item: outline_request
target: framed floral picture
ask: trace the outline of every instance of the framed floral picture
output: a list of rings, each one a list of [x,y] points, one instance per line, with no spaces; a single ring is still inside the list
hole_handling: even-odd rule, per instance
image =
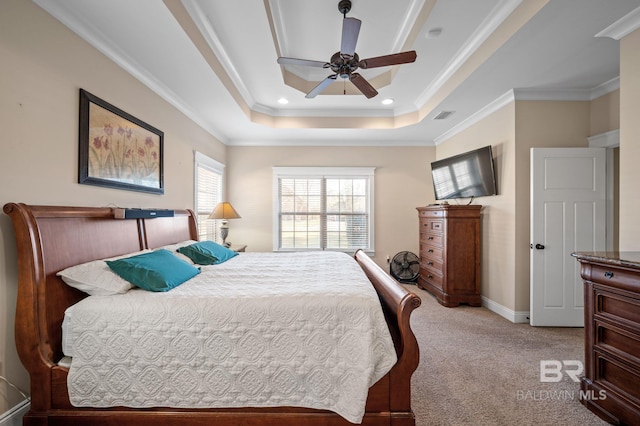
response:
[[[164,194],[163,177],[163,132],[151,126],[80,88],[79,147],[79,183],[160,194]]]

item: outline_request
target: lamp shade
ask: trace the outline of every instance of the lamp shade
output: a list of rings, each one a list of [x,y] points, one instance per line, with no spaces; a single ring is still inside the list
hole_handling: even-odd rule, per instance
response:
[[[233,219],[241,217],[229,202],[219,202],[216,206],[211,214],[210,213],[209,219]]]

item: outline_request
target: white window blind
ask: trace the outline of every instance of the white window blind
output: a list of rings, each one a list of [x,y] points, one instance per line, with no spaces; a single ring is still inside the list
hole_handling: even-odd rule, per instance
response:
[[[217,241],[219,221],[208,219],[216,204],[222,200],[222,194],[224,170],[224,165],[214,160],[199,152],[195,152],[195,188],[196,192],[195,197],[195,211],[198,221],[198,231],[200,240],[208,240]]]
[[[373,176],[374,168],[355,168],[275,167],[274,172],[274,203],[276,210],[274,216],[274,250],[339,250],[351,252],[359,248],[373,252]]]

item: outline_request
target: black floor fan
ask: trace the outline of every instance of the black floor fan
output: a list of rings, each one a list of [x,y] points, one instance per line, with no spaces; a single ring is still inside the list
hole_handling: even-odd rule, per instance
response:
[[[408,251],[403,251],[396,254],[390,262],[390,273],[395,279],[402,283],[416,283],[419,276],[419,259],[417,255]]]

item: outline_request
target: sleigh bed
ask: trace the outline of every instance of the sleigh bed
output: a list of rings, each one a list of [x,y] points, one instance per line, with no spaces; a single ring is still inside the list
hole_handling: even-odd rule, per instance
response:
[[[38,206],[10,203],[4,206],[4,212],[10,216],[14,226],[18,255],[18,295],[15,326],[16,344],[20,358],[31,377],[31,407],[24,419],[24,425],[161,425],[165,424],[194,425],[348,425],[354,423],[331,409],[309,408],[299,404],[291,406],[260,406],[250,402],[245,406],[223,406],[210,395],[203,396],[211,402],[211,407],[193,407],[180,405],[180,394],[172,397],[178,404],[133,408],[126,401],[121,405],[107,406],[73,406],[69,397],[70,369],[64,361],[62,324],[66,312],[96,300],[96,296],[91,296],[66,284],[57,274],[63,269],[93,261],[149,250],[154,250],[197,238],[196,220],[191,210],[176,210],[173,217],[145,219],[115,219],[113,208]],[[365,425],[416,425],[411,406],[411,377],[419,362],[418,344],[410,327],[410,315],[420,304],[420,299],[393,280],[362,251],[357,251],[354,256],[358,275],[362,271],[377,293],[385,331],[390,335],[390,349],[395,361],[369,389],[361,421]],[[251,261],[251,253],[244,253],[217,269],[215,273]],[[354,315],[349,306],[351,296],[347,290],[336,303],[336,311]],[[250,330],[255,342],[261,339],[258,331],[266,327],[262,323],[254,330]],[[255,287],[262,281],[260,271],[253,273]],[[177,289],[188,295],[188,285],[192,285],[191,280]],[[137,288],[125,294],[127,298],[145,291]],[[327,289],[342,283],[326,282]],[[207,367],[222,372],[222,366]],[[205,265],[200,276],[209,273]],[[366,351],[375,354],[378,347]],[[192,364],[194,371],[202,366]],[[256,366],[256,375],[263,374]],[[119,367],[124,375],[126,369]]]

